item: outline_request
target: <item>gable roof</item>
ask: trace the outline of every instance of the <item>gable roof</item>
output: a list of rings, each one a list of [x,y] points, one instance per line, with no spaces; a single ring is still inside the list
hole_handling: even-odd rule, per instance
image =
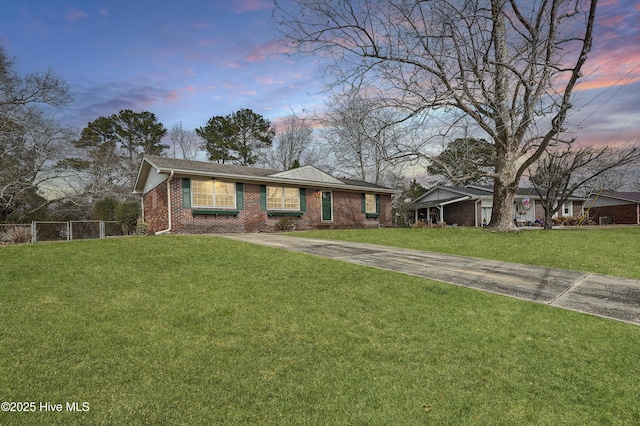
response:
[[[437,185],[429,190],[424,194],[414,200],[409,204],[413,207],[422,208],[423,203],[431,206],[435,206],[434,202],[437,201],[439,206],[443,203],[450,203],[468,199],[475,200],[481,199],[485,197],[489,198],[493,198],[493,187],[482,185],[452,186]],[[519,199],[522,197],[527,198],[529,197],[539,199],[540,197],[534,188],[528,187],[524,187],[517,190],[516,195]],[[578,197],[569,197],[569,200],[581,200],[584,198]],[[542,195],[545,196],[546,192],[543,191]]]
[[[281,171],[270,169],[196,161],[178,159],[147,155],[143,159],[139,169],[134,188],[134,193],[144,193],[151,188],[146,181],[152,181],[157,184],[172,174],[187,177],[219,178],[247,182],[253,182],[267,184],[294,185],[302,187],[340,189],[350,191],[367,191],[392,194],[400,191],[362,181],[346,179],[338,179],[312,166],[307,166],[286,171]]]
[[[287,178],[292,179],[313,181],[337,184],[345,183],[310,165],[305,166],[285,171],[272,174],[270,176]]]

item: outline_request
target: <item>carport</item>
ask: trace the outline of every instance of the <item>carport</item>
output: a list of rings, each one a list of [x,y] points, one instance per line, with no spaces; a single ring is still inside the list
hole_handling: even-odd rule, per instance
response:
[[[414,223],[421,221],[427,221],[430,223],[444,222],[444,209],[446,205],[453,204],[463,201],[470,200],[472,196],[464,196],[462,197],[453,197],[444,199],[436,200],[423,201],[411,204],[411,207],[414,212]]]

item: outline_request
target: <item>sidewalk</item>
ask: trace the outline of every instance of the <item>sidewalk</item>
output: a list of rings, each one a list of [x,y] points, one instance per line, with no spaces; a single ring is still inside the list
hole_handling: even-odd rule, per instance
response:
[[[293,237],[280,234],[260,233],[244,234],[222,234],[218,236],[236,240],[364,265],[472,288],[521,299],[640,325],[640,280],[573,271],[517,264],[370,244]]]

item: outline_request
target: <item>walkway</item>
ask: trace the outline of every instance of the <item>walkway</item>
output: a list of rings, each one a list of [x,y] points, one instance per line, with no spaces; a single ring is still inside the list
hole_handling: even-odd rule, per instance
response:
[[[250,233],[246,234],[224,234],[220,236],[236,240],[339,260],[426,278],[549,305],[640,325],[640,280],[631,279],[565,270],[517,264],[370,244],[340,241],[313,239],[266,233]]]

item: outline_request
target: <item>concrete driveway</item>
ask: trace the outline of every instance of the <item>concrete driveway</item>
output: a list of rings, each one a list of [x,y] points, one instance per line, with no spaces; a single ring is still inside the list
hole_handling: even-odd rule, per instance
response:
[[[640,325],[640,280],[629,279],[582,272],[524,265],[489,260],[360,243],[293,237],[281,234],[261,233],[245,234],[222,234],[226,238],[369,266],[421,277],[499,294]]]

